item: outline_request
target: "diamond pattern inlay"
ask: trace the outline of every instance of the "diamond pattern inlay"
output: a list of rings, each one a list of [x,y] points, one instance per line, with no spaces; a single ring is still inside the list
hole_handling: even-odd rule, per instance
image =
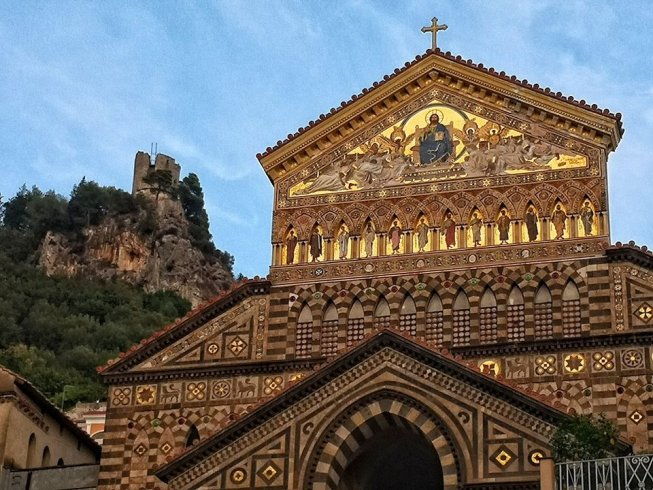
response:
[[[233,354],[234,356],[238,356],[247,346],[247,344],[240,336],[236,337],[231,341],[229,345],[229,349]]]
[[[267,484],[271,484],[280,474],[281,470],[275,463],[270,460],[268,460],[261,468],[257,473],[258,476],[264,480]]]
[[[649,321],[653,318],[653,308],[648,303],[644,303],[635,311],[635,315],[641,320],[647,323]]]
[[[490,459],[501,469],[505,469],[515,460],[516,456],[506,445],[502,445],[493,453]]]
[[[644,417],[643,416],[638,410],[635,410],[629,417],[635,424],[639,424]]]

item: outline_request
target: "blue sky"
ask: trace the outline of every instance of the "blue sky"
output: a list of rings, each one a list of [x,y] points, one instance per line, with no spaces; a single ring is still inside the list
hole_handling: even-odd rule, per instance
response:
[[[0,6],[0,194],[11,197],[24,182],[67,195],[81,177],[130,190],[134,155],[139,150],[149,151],[151,142],[158,142],[159,151],[175,157],[183,166],[183,173],[196,172],[202,181],[216,244],[236,256],[236,271],[249,276],[267,274],[269,265],[272,188],[254,156],[427,49],[431,38],[418,30],[435,15],[450,28],[439,36],[439,46],[457,55],[624,114],[625,137],[609,163],[612,239],[653,246],[652,194],[653,112],[653,10],[649,1],[434,1],[418,0],[399,2],[327,1],[81,1],[4,1]]]

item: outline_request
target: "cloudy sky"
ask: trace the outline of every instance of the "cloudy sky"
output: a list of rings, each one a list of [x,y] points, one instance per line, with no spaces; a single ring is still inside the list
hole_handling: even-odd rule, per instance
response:
[[[11,197],[24,182],[67,195],[81,177],[130,190],[134,155],[157,141],[159,151],[174,157],[183,165],[183,173],[197,172],[203,184],[216,245],[236,256],[236,271],[249,276],[268,274],[272,189],[254,155],[428,49],[431,38],[418,30],[435,15],[450,28],[438,38],[440,47],[457,55],[624,114],[625,137],[609,161],[612,239],[653,246],[653,63],[653,10],[649,1],[442,1],[225,1],[14,1],[0,2],[0,195]]]

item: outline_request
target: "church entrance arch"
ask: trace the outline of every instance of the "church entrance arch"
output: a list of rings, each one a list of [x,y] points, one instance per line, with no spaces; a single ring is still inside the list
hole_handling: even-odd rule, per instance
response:
[[[439,420],[428,409],[409,397],[397,393],[383,392],[369,396],[345,409],[322,434],[309,461],[306,483],[302,488],[317,490],[375,490],[380,488],[391,490],[431,489],[436,490],[455,490],[461,481],[461,470],[455,446]]]

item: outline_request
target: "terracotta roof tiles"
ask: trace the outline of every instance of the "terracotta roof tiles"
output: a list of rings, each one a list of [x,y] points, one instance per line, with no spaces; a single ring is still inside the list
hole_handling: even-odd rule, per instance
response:
[[[566,96],[547,87],[542,88],[539,84],[530,84],[527,79],[520,80],[514,75],[510,76],[504,71],[497,72],[493,67],[487,68],[481,63],[477,64],[471,59],[464,60],[461,56],[454,56],[450,51],[444,52],[438,49],[434,51],[430,49],[421,55],[417,55],[412,61],[405,63],[403,67],[395,69],[391,75],[385,75],[382,80],[373,83],[371,87],[363,88],[359,94],[352,95],[349,100],[343,101],[338,108],[331,108],[327,114],[320,114],[317,120],[310,121],[307,126],[298,128],[295,133],[287,135],[286,139],[277,141],[273,147],[267,147],[265,151],[257,154],[257,159],[261,159],[288,143],[317,124],[329,118],[365,95],[386,83],[419,62],[430,56],[439,56],[446,59],[475,69],[503,80],[518,84],[523,87],[565,102],[573,104],[582,108],[620,121],[622,117],[621,113],[613,114],[609,109],[601,109],[595,104],[589,104],[583,99],[577,100],[572,96]]]

